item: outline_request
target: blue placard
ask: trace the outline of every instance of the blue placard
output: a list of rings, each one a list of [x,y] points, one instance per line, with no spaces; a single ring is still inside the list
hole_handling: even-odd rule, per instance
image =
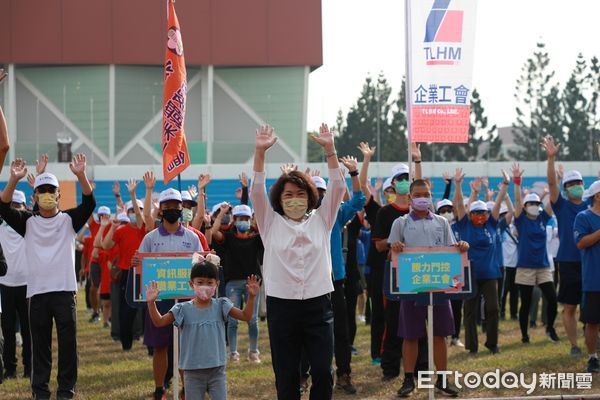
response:
[[[463,269],[465,263],[463,254],[454,251],[446,252],[424,252],[414,249],[414,251],[402,253],[397,255],[397,259],[398,293],[446,292],[455,292],[460,291],[464,284]]]
[[[156,281],[160,292],[158,298],[159,300],[172,299],[184,299],[194,297],[194,292],[189,283],[192,264],[192,253],[145,253],[140,255],[142,261],[141,290],[142,301],[146,300],[145,286],[152,281]]]

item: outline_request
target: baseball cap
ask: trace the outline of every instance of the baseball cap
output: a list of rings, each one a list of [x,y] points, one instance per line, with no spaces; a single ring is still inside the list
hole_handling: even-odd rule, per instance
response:
[[[220,208],[222,204],[227,204],[227,202],[223,202],[216,204],[212,207],[211,211],[211,215],[214,215]]]
[[[476,201],[471,203],[470,205],[469,212],[482,211],[488,211],[487,204],[484,202],[480,200],[478,200]]]
[[[571,170],[564,173],[563,180],[563,185],[570,182],[577,181],[583,181],[583,178],[580,172],[575,170]]]
[[[35,178],[34,185],[34,190],[43,185],[50,185],[55,187],[59,187],[59,184],[57,179],[56,176],[50,173],[44,173],[39,175]]]
[[[491,211],[494,207],[495,206],[495,202],[491,201],[487,201],[489,202],[486,202],[487,209],[491,212]]]
[[[102,206],[98,208],[98,210],[97,214],[100,215],[110,215],[111,213],[110,208],[106,206]]]
[[[129,201],[125,203],[125,209],[128,211],[132,209],[133,209],[133,205],[132,201]],[[141,200],[137,199],[136,198],[136,202],[139,208],[142,209],[143,209],[143,203]]]
[[[439,201],[436,206],[436,211],[437,211],[441,208],[447,206],[453,207],[453,202],[447,199],[442,199],[444,200]]]
[[[397,164],[392,168],[391,173],[392,179],[400,175],[405,174],[409,174],[409,168],[406,164],[400,163],[401,164]]]
[[[194,205],[197,205],[197,203],[192,197],[189,191],[185,190],[181,192],[181,199],[182,201],[186,201],[194,203]]]
[[[117,220],[120,222],[125,222],[129,223],[130,221],[130,220],[126,213],[121,213],[117,215]]]
[[[525,196],[523,203],[524,204],[531,202],[537,203],[541,203],[541,199],[540,198],[537,194],[533,193],[530,193]]]
[[[26,198],[24,192],[17,190],[15,190],[12,197],[12,203],[26,204]]]
[[[394,178],[390,177],[385,180],[383,184],[382,189],[384,191],[389,188],[392,187],[393,189],[392,180]]]
[[[597,180],[591,184],[587,191],[587,196],[590,197],[591,197],[599,193],[600,193],[600,180]],[[13,201],[14,203],[14,198]]]
[[[250,207],[246,205],[242,204],[243,205],[238,205],[233,208],[232,213],[233,216],[243,216],[252,217],[252,211]]]
[[[508,212],[508,207],[506,205],[502,205],[500,209],[500,214],[504,214]]]
[[[160,193],[159,200],[159,204],[168,201],[175,201],[182,202],[182,195],[178,190],[171,188],[167,188],[169,189],[164,190]]]
[[[322,177],[318,176],[312,176],[311,179],[317,188],[318,189],[326,190],[327,189],[327,185],[325,181]]]

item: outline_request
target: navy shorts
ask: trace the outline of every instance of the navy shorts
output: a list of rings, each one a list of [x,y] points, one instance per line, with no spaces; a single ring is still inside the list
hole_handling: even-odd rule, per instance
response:
[[[600,292],[583,292],[583,294],[580,312],[580,321],[584,323],[595,324],[600,324]]]
[[[582,292],[581,273],[581,262],[558,262],[559,280],[559,287],[557,299],[559,303],[564,304],[575,305],[580,304]]]
[[[411,340],[415,340],[425,336],[426,332],[427,306],[423,305],[416,305],[415,301],[403,300],[400,306],[400,312],[398,324],[398,336]],[[455,331],[454,326],[454,321],[450,301],[445,299],[444,303],[433,305],[433,328],[434,336],[446,337],[453,335]]]
[[[167,347],[172,343],[173,337],[173,326],[169,325],[161,328],[154,326],[147,309],[146,310],[146,314],[144,330],[144,345],[156,348],[163,348]],[[161,315],[165,315],[173,306],[175,304],[173,300],[164,300],[155,302]]]

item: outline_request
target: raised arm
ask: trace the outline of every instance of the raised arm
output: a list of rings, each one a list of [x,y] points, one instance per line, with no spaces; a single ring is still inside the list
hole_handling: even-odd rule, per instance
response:
[[[242,192],[240,200],[240,204],[248,205],[248,177],[243,171],[239,176],[240,185],[241,185]]]
[[[124,205],[120,192],[120,183],[117,181],[115,181],[112,186],[112,191],[115,197],[117,204],[117,210],[123,210],[124,206]],[[127,211],[126,209],[125,212]]]
[[[320,128],[319,136],[312,134],[310,136],[313,141],[322,146],[327,158],[328,169],[332,170],[335,169],[339,169],[339,166],[336,149],[335,149],[333,133],[328,127],[327,124],[323,123]]]
[[[383,186],[383,179],[378,177],[373,188],[373,192],[372,194],[373,198],[377,204],[381,205],[382,203],[381,194],[381,190]]]
[[[442,198],[445,199],[449,199],[450,197],[451,190],[452,184],[452,177],[450,173],[446,172],[444,172],[442,176],[444,180],[445,184],[445,188],[444,193]]]
[[[412,159],[415,165],[414,174],[414,178],[417,179],[423,179],[422,176],[422,167],[421,160],[422,162],[422,157],[420,149],[420,144],[413,142],[411,145]]]
[[[252,318],[254,307],[255,300],[260,288],[259,280],[255,275],[251,275],[247,280],[246,286],[248,293],[248,300],[246,305],[245,303],[243,310],[241,310],[235,307],[232,307],[228,315],[238,320],[244,321],[248,321]]]
[[[506,195],[508,186],[510,182],[510,178],[506,171],[502,170],[503,180],[499,186],[499,192],[496,198],[494,206],[492,210],[492,216],[495,220],[499,220],[500,211],[502,203]]]
[[[105,237],[102,240],[102,248],[106,250],[108,250],[114,247],[113,235],[116,230],[120,225],[119,221],[115,219],[112,222],[109,230]]]
[[[130,195],[134,212],[136,216],[136,224],[137,228],[141,228],[144,223],[144,218],[137,202],[136,191],[138,183],[134,178],[130,178],[126,186]],[[153,225],[150,226],[153,227]]]
[[[455,191],[453,199],[454,210],[456,215],[457,220],[462,220],[467,212],[464,203],[462,188],[462,184],[464,179],[465,174],[461,168],[457,168],[455,172],[454,178],[455,186]]]
[[[329,171],[329,178],[326,192],[320,207],[317,209],[317,213],[323,218],[327,227],[331,229],[335,223],[338,211],[346,189],[346,185],[340,170],[335,147],[333,133],[326,124],[321,124],[319,136],[313,135],[311,137],[315,142],[322,146],[326,154]]]
[[[352,191],[354,193],[362,191],[361,181],[358,176],[358,162],[356,158],[352,156],[348,156],[338,159],[348,170],[351,177]]]
[[[200,230],[201,226],[204,221],[206,210],[206,188],[210,181],[212,177],[208,174],[201,174],[198,178],[198,192],[196,213],[191,223],[192,227]]]
[[[220,205],[220,211],[217,216],[216,216],[211,230],[212,238],[218,242],[222,242],[224,238],[223,234],[220,230],[221,225],[223,216],[228,212],[231,207],[229,204],[225,203]]]
[[[266,188],[265,163],[265,158],[266,152],[276,143],[277,138],[274,134],[274,129],[267,125],[265,125],[256,130],[255,145],[254,164],[253,168],[254,174],[251,184],[250,197],[255,213],[257,224],[262,233],[264,234],[269,225],[274,212],[267,196]]]
[[[493,201],[493,191],[490,191],[489,186],[489,182],[488,177],[481,177],[481,182],[484,194],[484,198],[486,202]]]
[[[370,148],[368,142],[361,142],[357,148],[362,152],[363,156],[363,161],[360,172],[359,179],[362,192],[367,199],[371,194],[367,183],[368,179],[368,172],[370,161],[375,152],[376,147]]]
[[[560,194],[560,189],[555,167],[555,159],[561,144],[556,144],[551,136],[546,136],[543,140],[541,145],[545,150],[547,154],[547,178],[550,195],[550,200],[553,204],[557,201]]]
[[[146,299],[148,308],[148,312],[151,319],[155,327],[164,327],[172,324],[175,320],[173,315],[171,312],[167,312],[165,315],[161,315],[157,308],[156,304],[156,300],[159,294],[158,286],[157,282],[153,281],[146,286]]]
[[[515,218],[519,218],[523,210],[522,197],[521,189],[523,170],[520,169],[519,164],[513,163],[512,169],[512,173],[514,186],[514,198],[515,196],[514,205],[514,212]]]
[[[25,163],[22,159],[17,159],[12,161],[10,167],[10,176],[8,182],[1,195],[0,212],[1,218],[18,233],[22,236],[24,236],[26,231],[26,220],[32,215],[28,212],[15,210],[11,207],[12,197],[18,181],[27,175],[27,169]]]
[[[7,155],[10,147],[7,125],[5,117],[3,113],[2,107],[0,107],[0,172],[1,172]],[[7,75],[4,69],[0,69],[0,84],[3,82]]]
[[[481,178],[477,177],[470,182],[470,184],[471,192],[469,198],[469,204],[470,204],[478,200],[482,185]]]
[[[505,204],[507,208],[507,213],[505,217],[506,219],[507,226],[510,225],[514,215],[514,209],[512,201],[508,193],[505,197]]]
[[[152,171],[148,171],[143,175],[143,179],[146,189],[144,200],[143,219],[145,225],[147,229],[154,228],[154,220],[152,214],[152,196],[153,190],[155,186],[156,181],[156,177]]]

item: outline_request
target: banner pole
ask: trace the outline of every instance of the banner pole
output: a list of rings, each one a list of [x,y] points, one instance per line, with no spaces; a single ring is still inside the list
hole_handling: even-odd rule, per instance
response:
[[[411,147],[412,149],[411,126],[411,96],[412,92],[411,87],[411,74],[410,57],[412,49],[411,48],[411,0],[405,0],[405,61],[406,65],[405,70],[406,71],[405,78],[405,92],[406,114],[406,128],[408,148],[408,157],[409,177],[413,178],[412,156]]]
[[[427,331],[428,337],[428,369],[431,373],[435,370],[434,363],[434,344],[433,321],[433,292],[429,292],[429,296],[428,315],[428,327]],[[431,384],[428,390],[428,400],[434,400],[434,389]],[[433,376],[435,378],[435,372]]]

